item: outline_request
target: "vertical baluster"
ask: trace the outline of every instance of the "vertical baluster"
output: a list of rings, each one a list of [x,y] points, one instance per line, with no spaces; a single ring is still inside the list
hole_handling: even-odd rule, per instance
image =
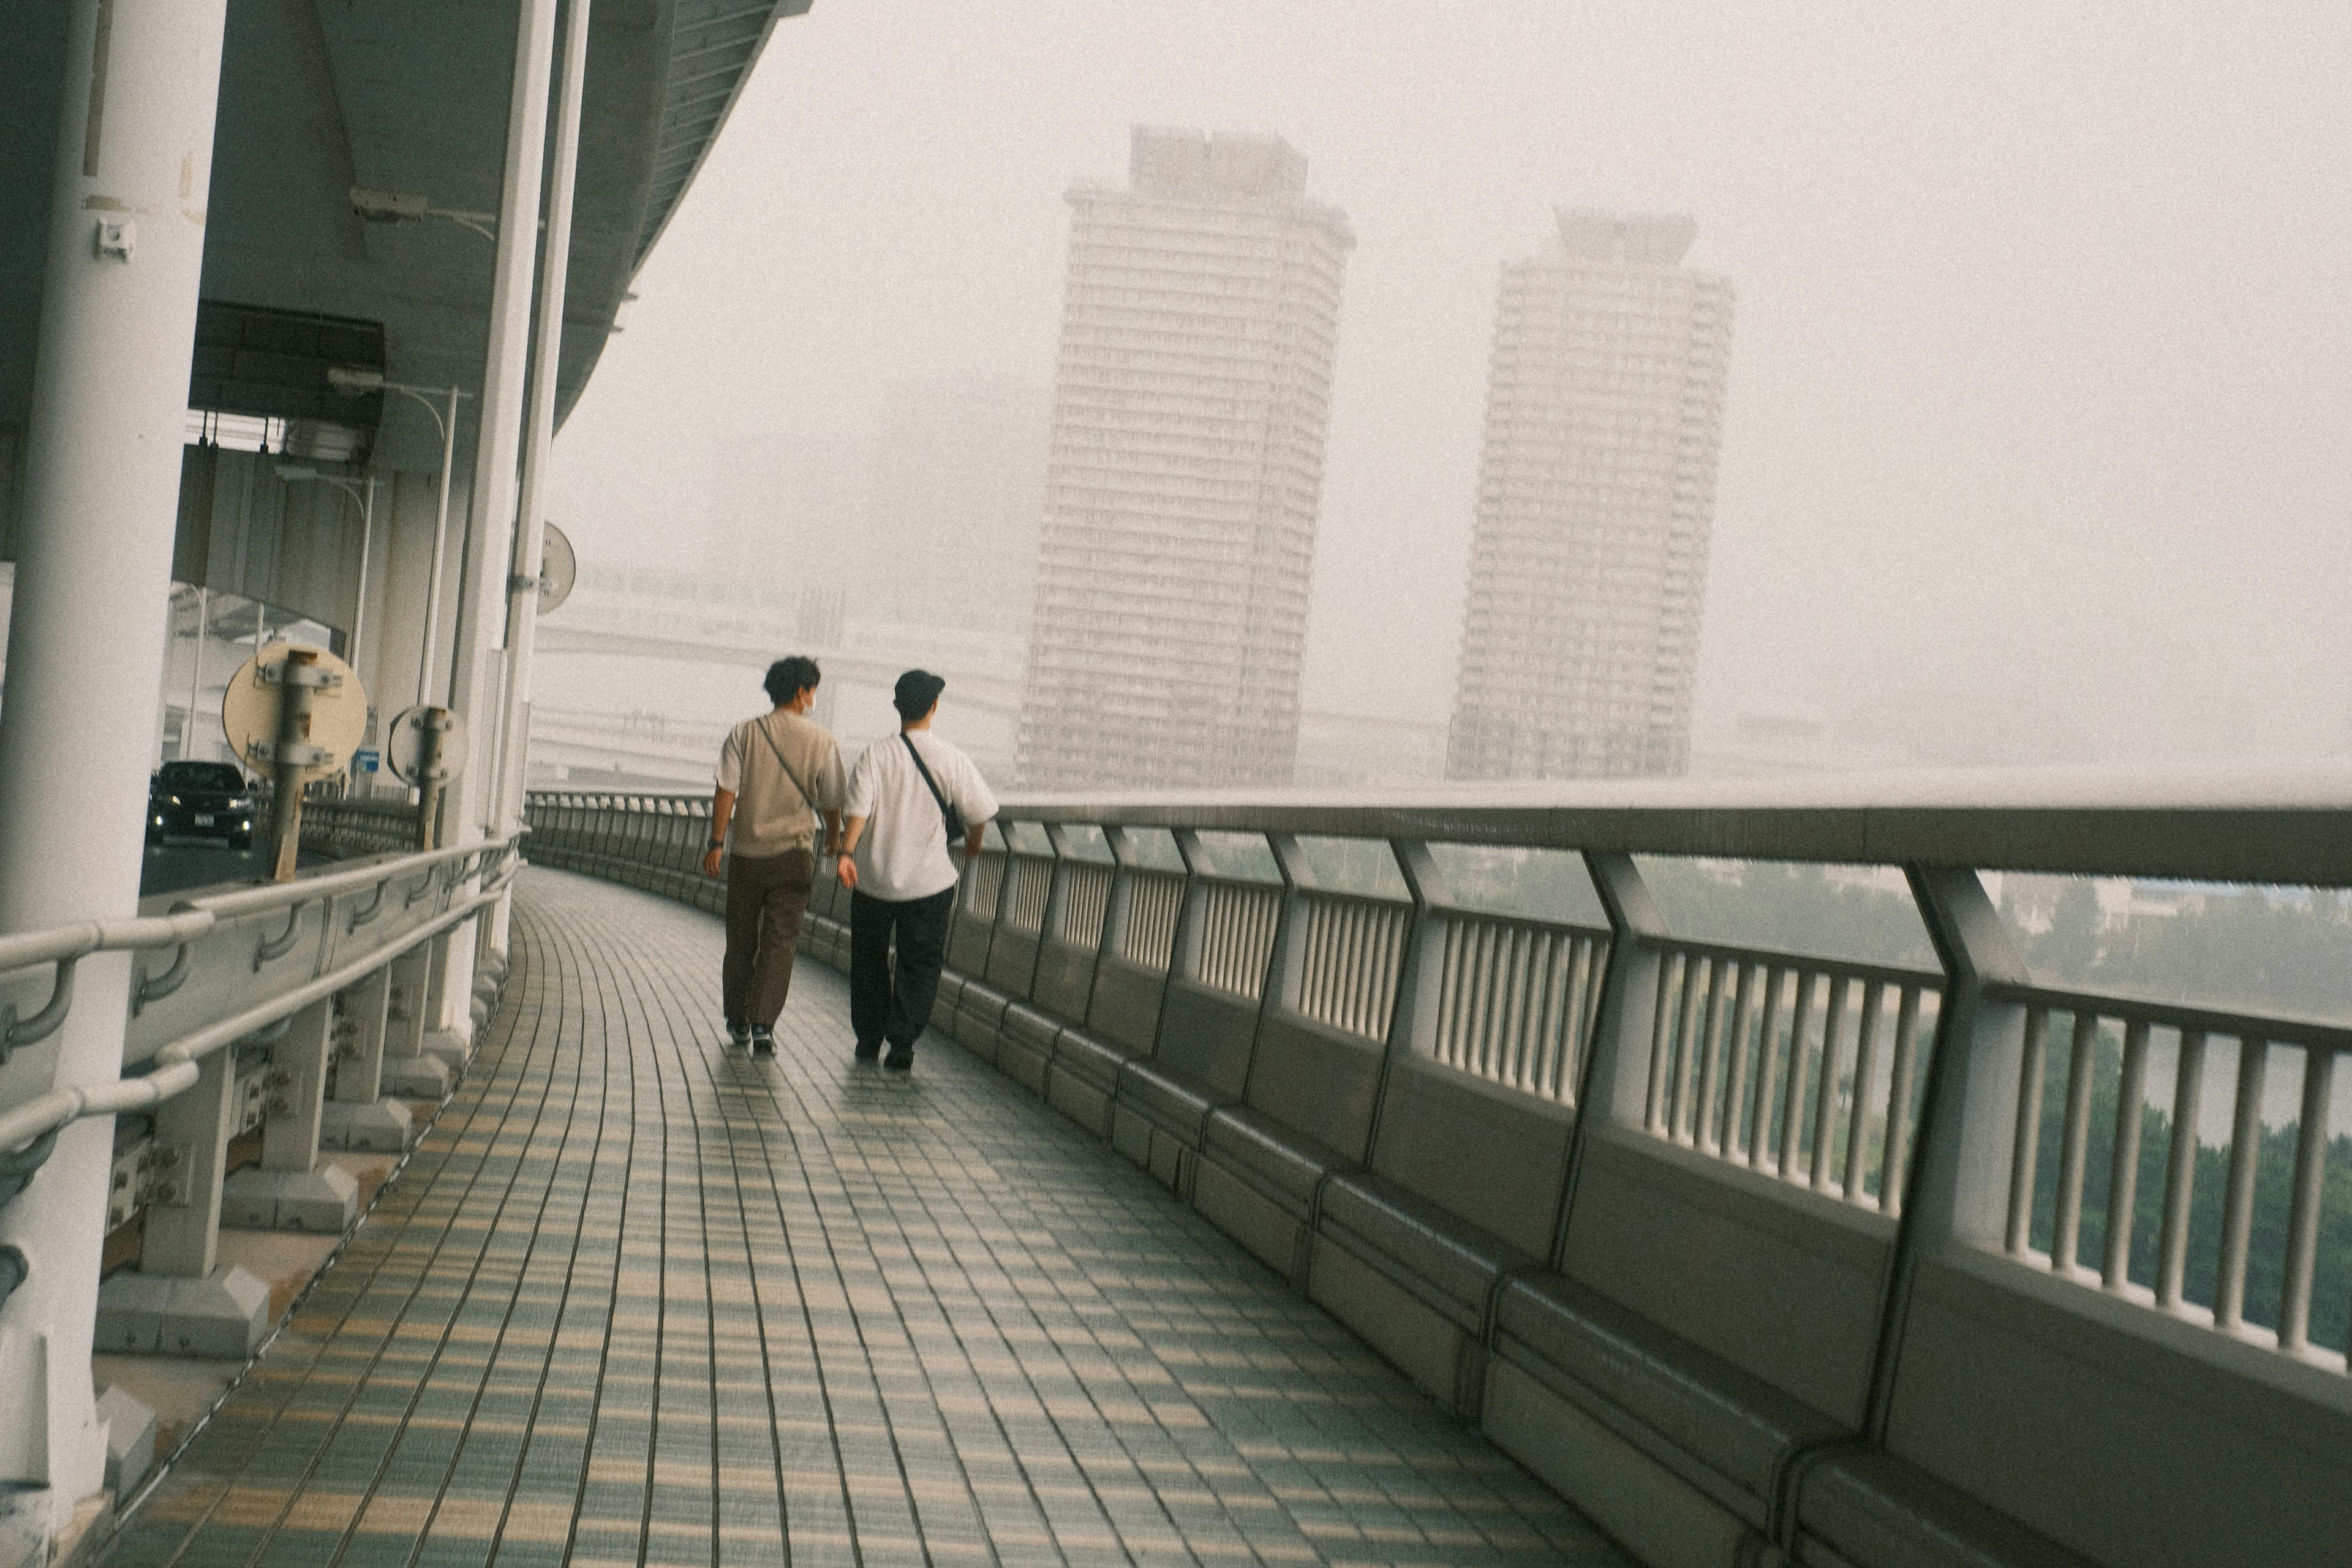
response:
[[[1528,932],[1526,927],[1513,926],[1501,934],[1484,1075],[1497,1082],[1508,1081],[1521,984],[1528,960]]]
[[[2063,1274],[2073,1273],[2078,1265],[2079,1238],[2096,1038],[2100,1021],[2096,1013],[2078,1007],[2074,1016],[2052,1259],[2052,1268]]]
[[[2280,1349],[2298,1355],[2307,1348],[2321,1205],[2324,1194],[2334,1055],[2324,1047],[2305,1047],[2304,1085],[2287,1230],[2278,1336]]]
[[[1461,1049],[1465,991],[1465,953],[1474,935],[1460,920],[1448,918],[1444,938],[1438,1048],[1439,1058],[1456,1067],[1464,1066]]]
[[[1685,961],[1665,1131],[1676,1142],[1687,1142],[1694,1070],[1695,1045],[1701,1020],[1701,1007],[1705,994],[1715,984],[1716,961],[1693,955]]]
[[[2260,1152],[2260,1109],[2268,1055],[2267,1042],[2248,1035],[2242,1037],[2232,1124],[2232,1136],[2220,1240],[2214,1320],[2216,1328],[2232,1331],[2242,1323],[2255,1179]]]
[[[1677,993],[1675,986],[1687,961],[1680,952],[1661,955],[1654,1004],[1645,1127],[1654,1133],[1664,1131],[1665,1096],[1669,1058],[1669,1040],[1674,1025]]]
[[[2029,1248],[2038,1166],[2041,1119],[2046,1068],[2047,1010],[2038,1005],[2028,1009],[2024,1019],[2019,1098],[2014,1126],[2009,1210],[2005,1234],[2005,1248],[2011,1256],[2023,1257]],[[1897,1112],[1890,1105],[1890,1119]]]
[[[1495,1081],[1516,1085],[1520,1064],[1519,1054],[1529,976],[1534,956],[1533,934],[1528,927],[1515,927],[1508,933],[1506,960],[1498,987],[1491,1076]]]
[[[1906,984],[1902,991],[1897,1012],[1884,1162],[1881,1173],[1880,1209],[1888,1215],[1898,1215],[1907,1177],[1908,1147],[1913,1125],[1912,1101],[1917,1069],[1920,987]]]
[[[1333,934],[1331,908],[1309,899],[1305,943],[1305,973],[1301,977],[1304,1009],[1309,1016],[1331,1022],[1332,1005],[1331,985]]]
[[[1350,1026],[1353,1016],[1353,994],[1357,984],[1358,935],[1355,906],[1334,903],[1326,908],[1325,992],[1327,1016],[1341,1027]]]
[[[1724,1158],[1736,1161],[1744,1157],[1747,1146],[1743,1140],[1747,1088],[1749,1077],[1748,1041],[1759,999],[1762,967],[1751,961],[1741,963],[1736,1001],[1726,1043],[1727,1074],[1719,1151]]]
[[[2198,1144],[2197,1127],[2200,1113],[2206,1037],[2202,1029],[2184,1027],[2180,1035],[2164,1206],[2160,1225],[2157,1295],[2159,1308],[2177,1311],[2182,1307],[2187,1247]]]
[[[1554,937],[1554,950],[1560,971],[1559,1002],[1555,1020],[1550,1026],[1552,1045],[1547,1090],[1549,1098],[1565,1103],[1573,1101],[1581,1061],[1581,1026],[1590,979],[1590,940],[1571,932],[1560,932]]]
[[[2136,1018],[2126,1022],[2118,1099],[2116,1140],[2111,1161],[2109,1196],[2102,1271],[2102,1288],[2120,1293],[2127,1283],[2145,1102],[2148,1024]]]
[[[1569,963],[1573,945],[1559,931],[1544,931],[1537,942],[1540,1005],[1533,1010],[1531,1026],[1531,1089],[1534,1093],[1556,1100],[1561,1051],[1560,1023],[1570,1003],[1572,974]]]
[[[1372,988],[1377,973],[1377,943],[1374,927],[1374,908],[1367,903],[1350,906],[1349,921],[1352,932],[1349,965],[1349,1028],[1364,1033],[1372,1014]]]
[[[1784,1179],[1793,1180],[1801,1144],[1805,1080],[1810,1054],[1809,1037],[1813,1000],[1821,978],[1815,971],[1803,970],[1799,973],[1791,1016],[1788,1066],[1782,1092],[1781,1128],[1776,1171]]]
[[[1750,1107],[1747,1145],[1748,1161],[1753,1169],[1763,1170],[1769,1152],[1772,1104],[1776,1099],[1778,1059],[1777,1037],[1779,1014],[1789,972],[1774,965],[1769,972],[1764,1001],[1760,1013],[1756,1051],[1755,1092]]]
[[[1874,979],[1865,985],[1858,1018],[1851,1108],[1848,1123],[1848,1149],[1842,1177],[1843,1194],[1848,1202],[1859,1203],[1864,1201],[1873,1085],[1876,1070],[1876,1043],[1884,1005],[1885,982]]]
[[[1747,965],[1736,960],[1719,960],[1710,978],[1709,996],[1702,1030],[1699,1077],[1695,1106],[1693,1142],[1703,1150],[1714,1153],[1719,1145],[1717,1106],[1721,1082],[1723,1041],[1727,1021],[1745,976]],[[1725,972],[1727,965],[1730,977],[1730,994],[1726,994]]]
[[[1824,1011],[1819,1079],[1815,1098],[1813,1142],[1809,1171],[1810,1185],[1816,1191],[1827,1190],[1834,1154],[1835,1104],[1840,1068],[1842,1064],[1844,1017],[1852,990],[1851,977],[1840,973],[1831,980]]]
[[[1481,1076],[1490,1075],[1494,1018],[1500,989],[1500,978],[1507,958],[1508,930],[1489,923],[1482,926],[1477,992],[1474,998],[1473,1030],[1468,1060],[1471,1070]]]

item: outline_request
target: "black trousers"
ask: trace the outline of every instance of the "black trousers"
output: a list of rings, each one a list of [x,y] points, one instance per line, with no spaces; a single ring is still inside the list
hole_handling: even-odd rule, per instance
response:
[[[941,973],[955,890],[952,887],[928,898],[902,901],[880,900],[858,890],[853,894],[851,919],[851,1017],[856,1040],[861,1048],[874,1048],[886,1039],[896,1048],[910,1051],[930,1017]]]

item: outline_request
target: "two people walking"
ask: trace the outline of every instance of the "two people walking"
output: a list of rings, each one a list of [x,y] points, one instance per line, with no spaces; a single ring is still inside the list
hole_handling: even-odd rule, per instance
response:
[[[906,1070],[936,1001],[959,870],[950,848],[960,847],[967,863],[979,853],[998,805],[976,766],[960,749],[930,733],[945,680],[919,668],[902,674],[893,689],[900,732],[871,743],[845,778],[834,738],[806,717],[821,676],[814,661],[797,657],[776,661],[765,679],[772,711],[734,726],[721,752],[704,872],[716,878],[726,849],[729,887],[723,1006],[731,1038],[760,1055],[773,1053],[773,1028],[787,998],[797,939],[814,881],[820,820],[825,854],[842,885],[852,889],[851,989],[855,1056]]]

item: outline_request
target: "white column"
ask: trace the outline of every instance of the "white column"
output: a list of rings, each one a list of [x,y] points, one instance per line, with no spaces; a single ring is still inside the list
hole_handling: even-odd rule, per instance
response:
[[[22,502],[21,540],[0,736],[0,930],[16,931],[79,920],[126,917],[136,912],[154,696],[161,685],[192,345],[202,262],[226,0],[73,0]],[[32,1184],[0,1214],[0,1240],[25,1251],[31,1274],[0,1310],[0,1384],[7,1385],[8,1481],[28,1483],[31,1522],[52,1536],[103,1479],[104,1444],[95,1418],[89,1364],[112,1141],[110,1119],[89,1119],[68,1129]],[[18,1054],[0,1082],[11,1102],[47,1086],[113,1080],[121,1067],[130,966],[121,957],[82,964],[72,1014],[57,1037]]]
[[[479,842],[494,799],[497,705],[502,668],[486,635],[494,624],[503,628],[502,595],[516,508],[533,267],[537,243],[556,0],[521,0],[478,442],[467,525],[471,546],[467,579],[461,585],[452,665],[456,710],[466,725],[470,755],[467,766],[452,784],[445,812],[446,843]],[[436,1027],[470,1039],[476,922],[467,921],[451,932]]]
[[[508,672],[492,826],[497,833],[509,832],[520,823],[523,798],[539,576],[543,569],[544,526],[549,488],[547,482],[562,344],[581,105],[592,0],[571,0],[567,5],[533,353],[533,363],[522,460],[515,568],[509,582],[506,638]],[[489,946],[501,955],[507,950],[510,897],[498,903],[490,919]]]

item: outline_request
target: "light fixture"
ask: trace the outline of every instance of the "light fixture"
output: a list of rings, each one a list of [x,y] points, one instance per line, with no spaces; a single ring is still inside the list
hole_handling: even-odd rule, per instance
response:
[[[435,207],[424,195],[354,185],[349,191],[350,210],[363,221],[384,224],[424,221],[427,217],[443,217],[496,241],[497,214]]]
[[[389,381],[378,368],[331,365],[325,374],[331,387],[348,397],[381,392],[399,393],[423,405],[433,416],[444,441],[423,646],[419,664],[417,704],[422,707],[426,701],[434,663],[447,529],[458,400],[474,395],[457,387],[425,387]],[[446,399],[446,411],[435,402],[437,397]]]

